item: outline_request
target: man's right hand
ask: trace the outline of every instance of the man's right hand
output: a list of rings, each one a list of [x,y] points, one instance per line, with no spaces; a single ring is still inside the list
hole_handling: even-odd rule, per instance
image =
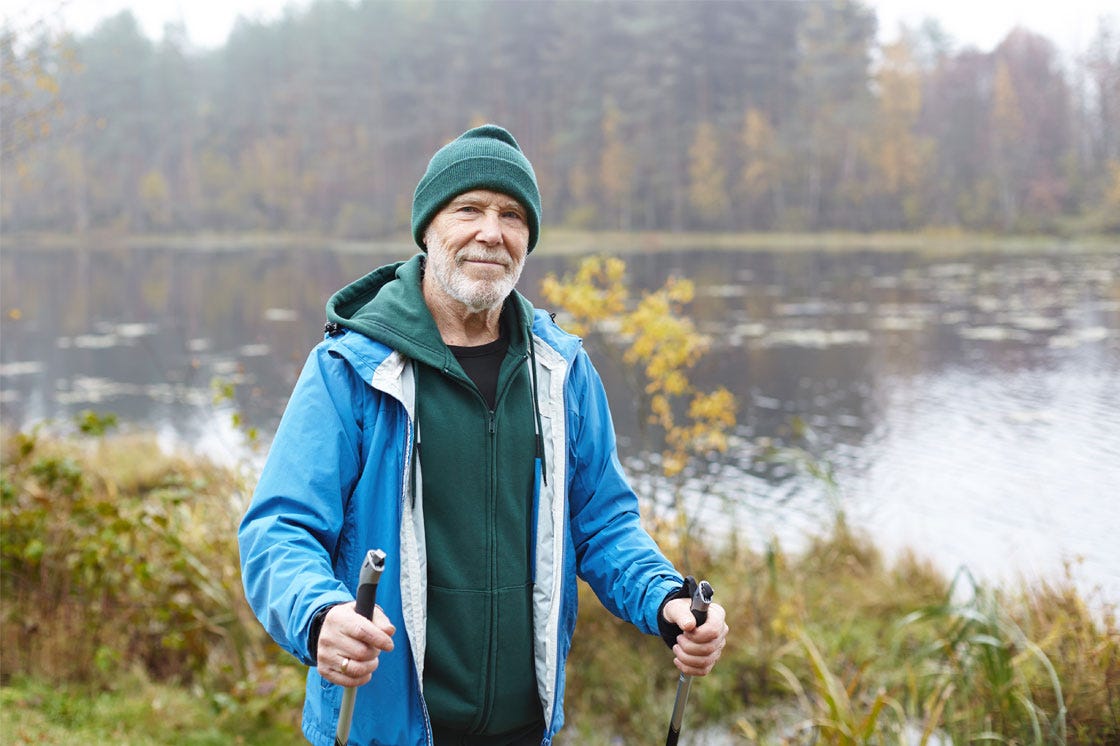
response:
[[[378,665],[378,657],[382,651],[391,651],[393,646],[392,636],[396,629],[379,607],[375,607],[373,622],[355,612],[355,602],[333,606],[324,617],[317,648],[317,669],[321,676],[332,683],[349,687],[361,686],[369,681]]]

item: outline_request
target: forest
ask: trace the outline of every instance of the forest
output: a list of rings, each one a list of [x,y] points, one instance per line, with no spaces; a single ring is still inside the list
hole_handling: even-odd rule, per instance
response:
[[[372,240],[405,231],[412,190],[432,151],[470,126],[489,120],[514,132],[538,171],[547,227],[620,231],[964,231],[1071,235],[1120,232],[1120,30],[1101,20],[1087,49],[1068,54],[1038,32],[1016,28],[991,52],[958,46],[934,20],[880,45],[874,10],[856,1],[779,2],[566,0],[496,1],[316,0],[268,23],[241,19],[220,49],[195,48],[182,27],[168,26],[161,40],[148,39],[127,10],[83,35],[7,26],[2,35],[2,183],[0,211],[4,232],[170,234],[270,232]]]

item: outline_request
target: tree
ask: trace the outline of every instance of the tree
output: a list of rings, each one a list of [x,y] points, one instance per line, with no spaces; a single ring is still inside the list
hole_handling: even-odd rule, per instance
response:
[[[1023,177],[1024,166],[1021,145],[1025,129],[1024,115],[1007,64],[1001,61],[997,63],[993,89],[992,133],[994,174],[999,188],[999,198],[1003,219],[1004,228],[1011,229],[1017,220],[1019,210],[1018,189]]]
[[[16,50],[21,41],[14,31],[6,28],[0,34],[0,155],[6,161],[25,151],[32,144],[49,136],[52,131],[52,123],[61,113],[58,76],[52,70],[58,57],[70,58],[72,50],[66,40],[54,41],[43,35],[30,44],[22,54]]]
[[[723,224],[730,207],[726,158],[715,128],[710,121],[702,121],[698,124],[689,152],[689,202],[696,217],[693,222],[702,227],[714,227]]]
[[[926,80],[919,131],[936,142],[937,156],[931,167],[932,215],[940,224],[962,224],[967,227],[990,227],[995,216],[992,181],[990,123],[992,64],[991,57],[974,50],[966,50],[941,61]]]
[[[603,105],[602,126],[602,135],[603,145],[600,159],[599,180],[604,202],[609,215],[615,216],[610,220],[611,226],[627,231],[630,227],[631,208],[632,168],[631,155],[624,139],[622,114],[618,106],[611,100],[607,100]]]
[[[996,106],[1000,105],[1001,88],[1014,94],[1015,102],[1008,99],[1003,103],[1017,105],[1020,111],[1019,138],[1016,144],[1015,164],[1018,189],[1013,198],[1028,222],[1018,227],[1035,230],[1048,227],[1064,208],[1068,194],[1067,167],[1074,153],[1069,133],[1070,109],[1069,89],[1063,75],[1056,48],[1052,42],[1034,33],[1016,29],[1011,32],[994,52],[997,61]],[[1010,84],[997,78],[1006,74]],[[1006,65],[1005,72],[1001,72],[1001,65]]]
[[[170,191],[167,180],[159,170],[153,168],[142,177],[138,191],[139,200],[142,211],[140,217],[144,228],[150,230],[167,229],[171,223],[171,212]]]
[[[843,197],[844,189],[854,186],[860,133],[867,129],[870,110],[868,78],[869,58],[876,28],[875,15],[861,4],[847,0],[803,4],[804,16],[798,30],[799,59],[795,75],[797,90],[797,118],[784,133],[795,159],[793,166],[800,175],[798,213],[790,217],[791,227],[813,229],[828,225],[843,227],[854,221]]]
[[[57,194],[64,191],[52,174],[51,162],[55,158],[49,144],[61,135],[70,135],[75,127],[62,95],[62,79],[80,71],[73,40],[67,35],[56,36],[46,31],[31,32],[41,24],[35,22],[23,30],[5,24],[0,31],[0,167],[3,171],[3,187],[0,191],[0,217],[6,225],[23,220],[32,225],[66,225],[67,207],[63,207]],[[85,215],[84,203],[76,206],[80,214]]]
[[[1118,230],[1115,203],[1109,199],[1116,187],[1115,174],[1120,173],[1120,77],[1120,30],[1102,19],[1085,58],[1084,72],[1085,82],[1082,88],[1081,129],[1082,138],[1078,152],[1078,161],[1085,181],[1083,212],[1111,215],[1112,230]]]
[[[891,214],[878,214],[875,224],[881,226],[920,225],[926,216],[923,205],[922,192],[933,151],[933,142],[919,133],[917,128],[922,106],[921,70],[916,65],[908,37],[904,34],[899,40],[882,48],[882,61],[875,76],[878,92],[878,114],[867,142],[876,177],[875,189],[891,200]]]
[[[764,113],[758,109],[750,107],[745,114],[740,137],[742,164],[738,191],[742,201],[743,212],[748,214],[751,219],[747,226],[769,227],[775,215],[781,215],[784,210],[784,194],[782,178],[784,160],[777,132]]]

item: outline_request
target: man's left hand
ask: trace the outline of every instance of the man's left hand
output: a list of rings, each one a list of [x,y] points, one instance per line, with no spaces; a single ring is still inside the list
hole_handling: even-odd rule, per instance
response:
[[[711,671],[722,653],[729,628],[725,622],[725,610],[719,604],[713,603],[709,606],[707,619],[703,625],[698,626],[691,610],[691,600],[686,598],[677,598],[665,604],[662,613],[666,621],[676,624],[682,631],[673,648],[675,665],[683,674],[693,676],[705,676]]]

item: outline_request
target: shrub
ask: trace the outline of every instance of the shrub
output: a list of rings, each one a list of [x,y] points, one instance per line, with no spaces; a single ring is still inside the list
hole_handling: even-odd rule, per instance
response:
[[[290,712],[297,711],[302,689],[294,660],[280,653],[253,617],[242,594],[235,532],[244,502],[244,483],[234,470],[163,453],[151,437],[119,436],[108,439],[58,440],[23,432],[4,441],[0,493],[0,589],[4,600],[0,623],[5,652],[0,662],[0,675],[6,681],[21,673],[56,682],[80,682],[111,687],[121,671],[138,671],[154,680],[202,686],[220,710],[261,715],[261,703],[280,704]]]

